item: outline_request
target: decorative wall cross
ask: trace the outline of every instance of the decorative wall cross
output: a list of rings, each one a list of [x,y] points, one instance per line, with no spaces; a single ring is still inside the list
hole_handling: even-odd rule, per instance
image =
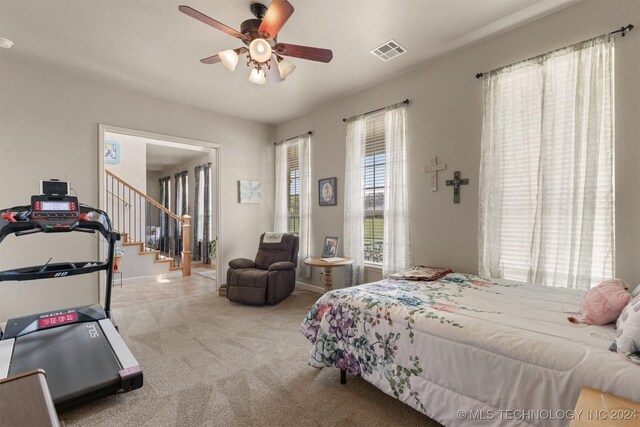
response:
[[[446,183],[447,186],[453,186],[454,192],[454,203],[459,205],[460,201],[460,185],[467,185],[470,181],[467,179],[460,179],[461,173],[460,171],[454,171],[454,180],[447,180]]]
[[[425,167],[424,170],[425,173],[431,173],[431,190],[435,192],[437,189],[437,172],[446,169],[446,164],[437,164],[437,157],[432,157],[430,160],[430,167]]]

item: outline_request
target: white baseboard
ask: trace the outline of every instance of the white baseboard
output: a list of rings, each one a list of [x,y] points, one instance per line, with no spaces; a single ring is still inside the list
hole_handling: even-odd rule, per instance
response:
[[[312,292],[322,295],[324,294],[324,288],[308,284],[303,282],[297,281],[296,282],[296,289],[309,291]]]

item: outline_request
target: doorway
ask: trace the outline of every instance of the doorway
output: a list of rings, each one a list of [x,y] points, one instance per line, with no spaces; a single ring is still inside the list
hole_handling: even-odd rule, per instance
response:
[[[115,276],[115,283],[134,283],[138,280],[147,281],[155,277],[159,280],[178,277],[187,274],[199,274],[221,284],[220,270],[216,267],[221,256],[221,203],[220,184],[221,146],[215,143],[99,124],[99,207],[110,214],[114,229],[124,235],[116,254],[123,255],[119,277]],[[104,249],[101,244],[100,253],[104,257]],[[192,261],[190,266],[186,261],[187,257]]]

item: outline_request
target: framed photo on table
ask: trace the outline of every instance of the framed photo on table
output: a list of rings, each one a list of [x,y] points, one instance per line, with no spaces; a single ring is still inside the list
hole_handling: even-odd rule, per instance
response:
[[[339,237],[327,236],[324,241],[321,258],[333,258],[337,256],[338,250]]]
[[[336,186],[337,180],[336,176],[331,178],[318,179],[319,205],[322,206],[337,206],[337,193]]]

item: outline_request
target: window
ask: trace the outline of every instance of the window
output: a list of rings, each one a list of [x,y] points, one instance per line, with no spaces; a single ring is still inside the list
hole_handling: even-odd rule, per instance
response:
[[[174,210],[175,214],[181,217],[187,214],[188,210],[187,202],[188,198],[188,174],[186,171],[182,171],[182,172],[175,174],[175,184],[176,188],[175,191]],[[175,229],[176,236],[181,237],[182,235],[182,227],[179,227],[176,222]]]
[[[192,224],[193,239],[192,260],[197,261],[201,261],[208,265],[211,261],[210,256],[211,252],[209,248],[212,241],[216,241],[217,237],[211,236],[211,227],[213,215],[211,201],[211,184],[212,180],[211,163],[207,163],[200,165],[194,167],[194,204]]]
[[[196,194],[197,200],[196,204],[198,211],[196,215],[197,222],[196,227],[197,232],[196,241],[203,241],[204,225],[204,214],[205,210],[204,201],[204,170],[200,167],[197,172],[199,176],[197,179],[200,184],[198,190],[198,194]]]
[[[364,182],[364,261],[374,263],[382,263],[383,255],[383,243],[385,183],[385,144],[384,113],[367,117],[365,127],[365,136],[363,166]]]
[[[614,275],[613,100],[613,42],[607,36],[578,44],[489,74],[484,81],[485,108],[482,142],[480,213],[480,271],[482,275],[555,286],[586,289]]]
[[[209,202],[207,206],[205,206],[205,173],[204,168],[200,167],[197,171],[199,183],[198,187],[197,202],[196,204],[198,211],[196,215],[197,225],[196,223],[197,236],[195,236],[196,241],[204,241],[204,231],[205,229],[204,224],[206,213],[211,212],[211,200],[207,201]],[[208,188],[211,188],[211,176],[209,176],[209,183]],[[211,217],[209,214],[209,229],[211,226]]]
[[[286,165],[287,187],[287,231],[298,236],[300,232],[300,179],[299,144],[292,144],[286,147]]]
[[[311,132],[277,143],[275,147],[275,188],[274,211],[274,231],[291,233],[299,236],[299,270],[302,277],[310,278],[311,270],[302,260],[312,256],[311,241],[311,170],[310,166]]]
[[[178,181],[176,188],[176,211],[175,213],[179,216],[187,215],[188,207],[183,203],[187,200],[188,188],[188,176],[185,172],[179,176]]]
[[[407,268],[411,263],[409,223],[409,212],[407,168],[406,101],[400,103],[388,106],[378,114],[373,113],[357,116],[347,120],[344,198],[344,237],[343,254],[352,260],[351,267],[345,272],[345,286],[353,286],[364,282],[364,263],[375,263],[381,267],[383,276],[401,271]]]
[[[170,176],[166,176],[159,180],[160,186],[160,201],[163,207],[170,209],[171,191],[171,180]],[[160,245],[160,250],[164,252],[168,250],[167,240],[165,237],[170,235],[169,217],[166,213],[162,212],[160,214],[160,225],[161,229],[160,238],[161,236]]]

